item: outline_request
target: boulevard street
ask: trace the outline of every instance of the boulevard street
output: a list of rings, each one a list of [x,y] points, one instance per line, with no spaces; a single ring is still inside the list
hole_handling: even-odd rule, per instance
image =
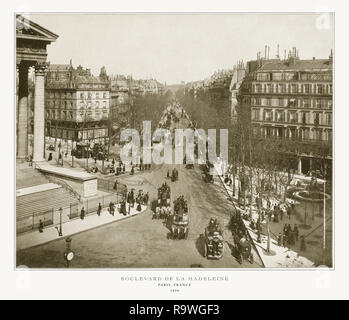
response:
[[[75,258],[71,264],[71,268],[188,268],[192,267],[217,268],[263,268],[262,263],[253,247],[254,264],[244,261],[240,264],[233,255],[233,237],[231,232],[228,228],[230,217],[234,209],[218,177],[214,177],[214,183],[205,183],[201,169],[197,164],[191,169],[186,169],[184,165],[164,165],[153,165],[151,170],[138,172],[134,175],[124,175],[120,177],[110,177],[113,182],[116,178],[119,182],[127,184],[129,189],[134,188],[137,195],[138,190],[149,193],[151,202],[156,201],[157,197],[157,190],[165,181],[171,187],[171,206],[178,196],[183,195],[188,202],[189,214],[189,233],[187,239],[175,240],[168,238],[170,230],[164,219],[153,219],[153,212],[151,207],[141,214],[122,221],[117,222],[72,236],[72,249],[75,253]],[[65,266],[63,255],[65,248],[65,242],[63,238],[37,247],[27,249],[17,252],[17,265],[24,265],[34,268],[56,268]],[[204,245],[203,234],[211,217],[217,218],[223,231],[224,243],[223,257],[219,260],[209,260],[204,257]],[[179,181],[173,182],[167,176],[167,172],[176,167],[179,173]],[[186,121],[180,122],[180,126],[186,125]]]

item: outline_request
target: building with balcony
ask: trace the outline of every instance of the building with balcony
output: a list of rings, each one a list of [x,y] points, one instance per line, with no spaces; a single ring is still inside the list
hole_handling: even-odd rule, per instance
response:
[[[70,61],[70,64],[62,65],[50,65],[45,79],[46,83],[45,100],[46,136],[67,140],[80,141],[96,141],[108,137],[110,104],[110,90],[108,77],[106,75],[104,66],[99,77],[93,76],[90,70],[79,66],[75,69]]]
[[[239,112],[247,114],[251,124],[253,136],[258,139],[274,139],[297,142],[297,147],[294,151],[298,159],[297,168],[300,173],[307,173],[314,169],[314,161],[320,160],[325,161],[328,173],[332,165],[333,106],[332,99],[333,94],[332,79],[332,51],[328,59],[301,60],[298,55],[298,51],[294,48],[289,53],[287,59],[263,59],[259,58],[255,61],[249,61],[247,69],[247,74],[240,87],[238,96],[239,106]]]

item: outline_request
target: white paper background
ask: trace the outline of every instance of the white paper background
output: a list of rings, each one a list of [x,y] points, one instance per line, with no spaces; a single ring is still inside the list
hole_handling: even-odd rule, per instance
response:
[[[0,298],[23,299],[151,299],[238,299],[274,298],[323,299],[348,298],[348,219],[349,212],[347,204],[348,194],[347,180],[348,176],[348,129],[349,120],[348,105],[348,62],[349,58],[348,37],[349,24],[348,7],[344,1],[294,1],[290,2],[278,1],[177,1],[133,1],[133,5],[125,2],[116,4],[116,1],[62,1],[50,2],[41,0],[28,2],[22,1],[13,1],[9,4],[1,4],[2,45],[1,110],[2,115],[1,136],[1,200],[0,241]],[[303,12],[321,12],[328,11],[335,12],[335,95],[334,99],[335,123],[335,171],[336,175],[335,202],[335,271],[244,271],[157,271],[14,271],[15,252],[14,245],[15,154],[14,147],[15,136],[14,99],[15,43],[14,12],[29,12],[35,12],[166,12]],[[121,276],[147,276],[159,276],[186,277],[190,275],[216,276],[220,275],[229,276],[230,282],[207,282],[193,283],[191,288],[182,290],[180,294],[171,294],[167,288],[157,288],[153,283],[120,282]]]

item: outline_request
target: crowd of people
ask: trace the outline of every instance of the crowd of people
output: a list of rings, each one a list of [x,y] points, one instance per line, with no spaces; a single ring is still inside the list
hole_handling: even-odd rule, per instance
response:
[[[295,245],[299,240],[299,231],[298,226],[296,223],[293,228],[292,228],[290,224],[286,224],[285,223],[282,234],[281,231],[278,236],[278,245],[281,246],[285,247],[288,245]]]

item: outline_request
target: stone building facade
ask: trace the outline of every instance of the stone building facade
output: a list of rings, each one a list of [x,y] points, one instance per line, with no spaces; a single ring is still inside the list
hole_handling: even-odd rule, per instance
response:
[[[89,69],[85,69],[80,66],[74,68],[71,63],[66,65],[50,65],[46,74],[45,107],[46,131],[47,136],[66,140],[81,141],[96,141],[108,137],[110,105],[110,90],[109,81],[105,72],[105,68],[102,67],[100,77],[94,77]]]
[[[329,172],[332,162],[333,103],[332,70],[332,52],[328,59],[301,60],[298,55],[298,51],[294,48],[288,53],[288,58],[283,60],[277,59],[268,60],[260,59],[248,62],[248,72],[240,88],[238,96],[240,111],[249,114],[254,138],[263,139],[273,139],[297,142],[297,151],[298,163],[297,168],[300,173],[307,173],[313,169],[313,161],[320,159],[325,160]],[[319,151],[319,149],[327,151]]]

